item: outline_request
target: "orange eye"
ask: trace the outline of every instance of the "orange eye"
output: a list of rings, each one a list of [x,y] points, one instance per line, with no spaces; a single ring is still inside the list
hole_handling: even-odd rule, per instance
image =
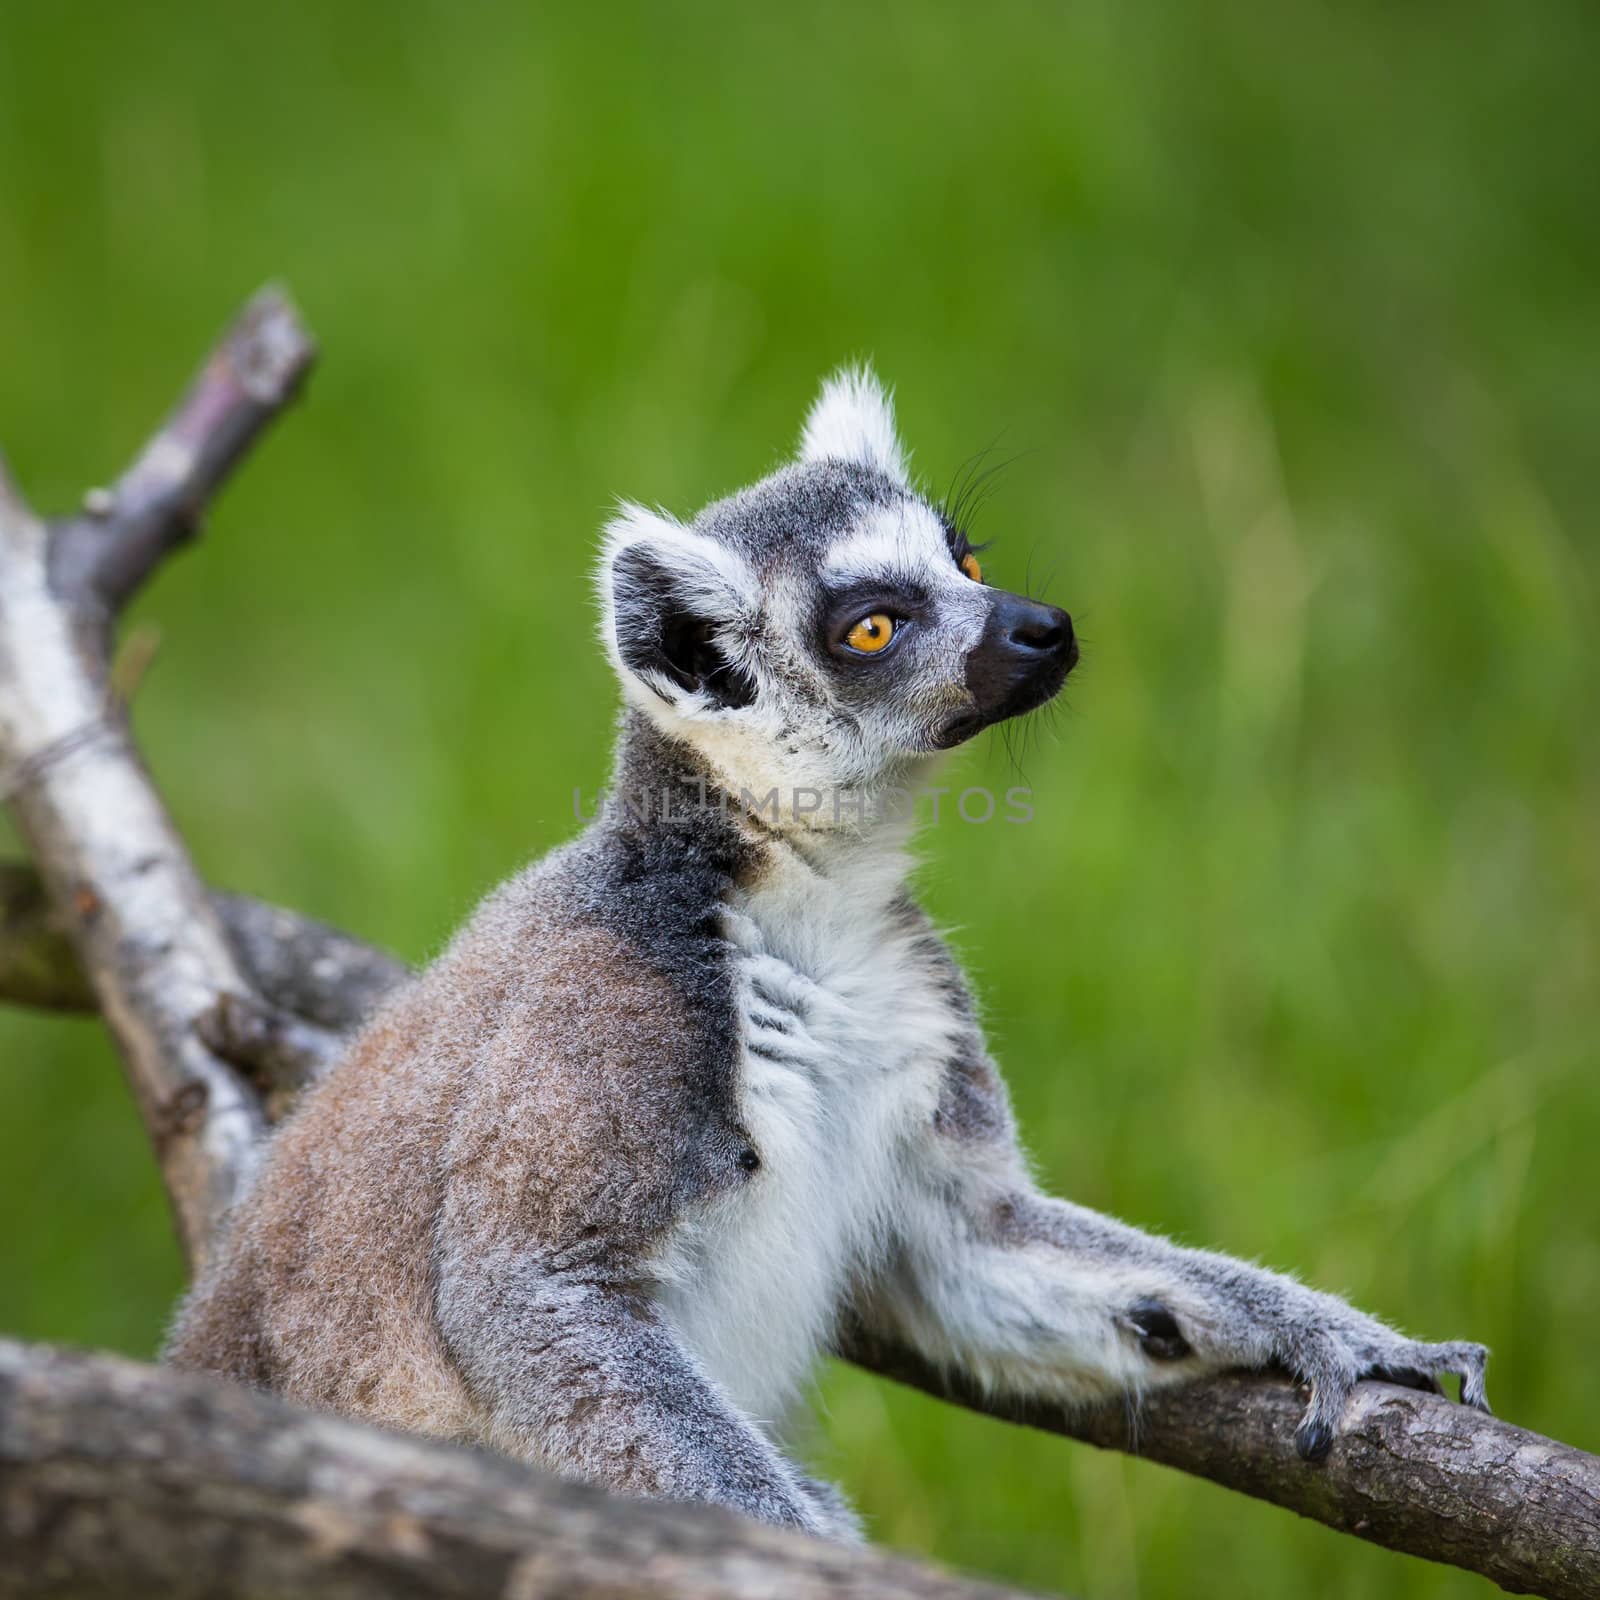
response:
[[[981,567],[975,555],[969,552],[961,558],[960,567],[964,574],[974,582],[982,582]]]
[[[884,613],[872,613],[860,619],[847,634],[845,642],[853,650],[866,654],[876,653],[885,648],[894,634],[894,623],[891,617]]]

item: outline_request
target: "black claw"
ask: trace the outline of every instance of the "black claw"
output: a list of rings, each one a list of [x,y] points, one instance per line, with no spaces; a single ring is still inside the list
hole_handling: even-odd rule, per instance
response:
[[[1330,1424],[1319,1419],[1308,1419],[1300,1425],[1296,1432],[1295,1441],[1298,1453],[1305,1461],[1318,1461],[1326,1457],[1331,1448],[1334,1432]]]
[[[1134,1303],[1127,1311],[1127,1323],[1138,1336],[1144,1353],[1156,1361],[1172,1361],[1181,1359],[1191,1354],[1191,1347],[1182,1334],[1176,1319],[1168,1308],[1158,1301],[1146,1299]]]

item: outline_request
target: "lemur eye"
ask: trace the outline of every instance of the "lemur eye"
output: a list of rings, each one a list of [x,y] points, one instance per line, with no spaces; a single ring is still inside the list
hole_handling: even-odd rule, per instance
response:
[[[981,567],[974,553],[969,552],[961,558],[960,568],[967,577],[975,582],[982,582],[982,577]]]
[[[845,642],[852,650],[867,654],[876,653],[886,648],[896,630],[893,620],[888,614],[879,612],[870,614],[857,621],[846,636]]]

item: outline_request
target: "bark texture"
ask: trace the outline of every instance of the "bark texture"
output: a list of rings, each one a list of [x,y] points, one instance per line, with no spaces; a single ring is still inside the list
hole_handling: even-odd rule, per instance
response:
[[[140,456],[112,489],[92,492],[81,515],[50,524],[36,516],[0,466],[0,787],[116,1043],[159,1157],[180,1237],[192,1265],[202,1261],[218,1220],[252,1169],[264,1122],[259,1101],[195,1031],[194,1021],[222,995],[245,987],[237,964],[191,861],[132,743],[126,715],[111,685],[110,628],[121,607],[162,558],[197,529],[202,507],[239,456],[294,394],[312,359],[312,345],[285,299],[267,292],[249,306]]]
[[[204,888],[138,757],[109,670],[111,625],[125,600],[197,527],[206,498],[296,389],[311,362],[312,346],[285,300],[268,292],[233,327],[165,426],[113,491],[95,491],[79,516],[48,524],[31,512],[0,463],[0,785],[35,865],[0,863],[0,1000],[104,1015],[129,1072],[191,1261],[201,1260],[229,1200],[249,1175],[262,1132],[407,970],[397,959],[296,913]],[[972,1595],[988,1591],[880,1556],[824,1549],[704,1511],[632,1505],[552,1481],[506,1461],[387,1435],[201,1380],[114,1361],[0,1344],[0,1594],[415,1595]],[[1600,1600],[1600,1459],[1411,1389],[1363,1383],[1326,1463],[1302,1463],[1291,1440],[1303,1401],[1287,1381],[1261,1376],[1223,1377],[1149,1398],[1132,1429],[1124,1410],[1069,1414],[1046,1400],[1000,1402],[896,1349],[846,1333],[839,1353],[864,1367],[974,1410],[1165,1463],[1391,1548],[1476,1571],[1515,1592]]]
[[[204,1600],[233,1595],[258,1600],[401,1600],[442,1597],[482,1600],[620,1600],[633,1596],[678,1600],[995,1600],[1009,1592],[871,1551],[852,1551],[749,1523],[728,1513],[622,1501],[496,1456],[383,1432],[204,1378],[115,1359],[0,1341],[0,1596],[104,1596],[109,1600]]]
[[[1600,1600],[1600,1459],[1435,1395],[1372,1381],[1358,1385],[1327,1460],[1314,1466],[1299,1459],[1292,1439],[1306,1396],[1284,1377],[1238,1373],[1150,1395],[1134,1418],[1122,1407],[1075,1413],[1043,1400],[1007,1404],[927,1365],[912,1353],[857,1337],[847,1338],[841,1352],[852,1361],[940,1398],[1003,1419],[1149,1459],[1275,1504],[1380,1546],[1480,1573],[1510,1592],[1544,1595],[1553,1600]]]

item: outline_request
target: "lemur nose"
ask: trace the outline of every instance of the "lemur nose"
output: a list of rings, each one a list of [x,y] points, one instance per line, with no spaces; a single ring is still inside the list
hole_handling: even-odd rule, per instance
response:
[[[961,741],[983,726],[1031,710],[1053,697],[1079,658],[1070,615],[1061,609],[1014,594],[991,590],[987,619],[980,639],[966,657],[964,678],[975,709],[946,729],[942,748]]]
[[[1070,647],[1073,637],[1071,617],[1064,610],[1017,596],[1007,596],[1001,604],[1000,633],[1006,644],[1020,654],[1050,655],[1058,653]]]

